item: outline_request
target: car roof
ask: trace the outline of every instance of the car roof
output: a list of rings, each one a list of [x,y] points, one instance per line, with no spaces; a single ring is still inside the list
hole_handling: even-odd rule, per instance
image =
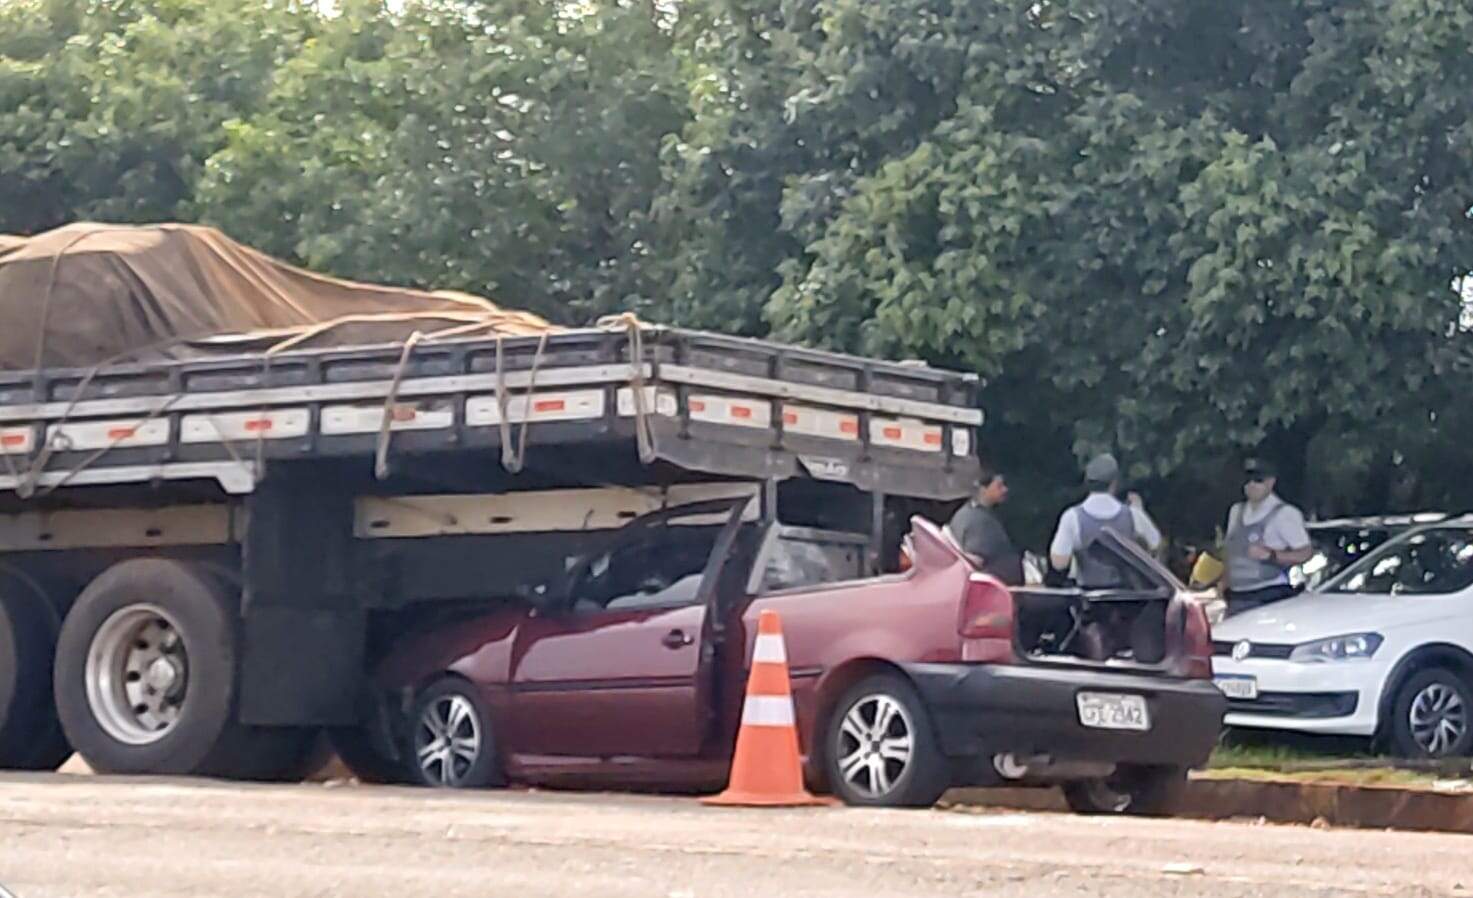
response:
[[[1404,514],[1356,516],[1305,522],[1308,531],[1341,530],[1386,529],[1401,529],[1428,524],[1456,522],[1466,520],[1473,521],[1473,515],[1464,515],[1457,517],[1445,512],[1421,512]]]

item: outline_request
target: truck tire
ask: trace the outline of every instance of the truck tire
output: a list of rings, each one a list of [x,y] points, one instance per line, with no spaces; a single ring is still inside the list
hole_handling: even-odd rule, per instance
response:
[[[826,776],[833,792],[847,804],[860,806],[931,808],[950,785],[950,767],[938,744],[930,714],[914,687],[902,675],[885,673],[866,677],[845,692],[834,706],[825,737],[823,753]]]
[[[299,782],[326,764],[326,759],[317,752],[317,731],[310,728],[286,727],[246,727],[237,725],[230,728],[210,760],[195,773],[228,779],[262,782]]]
[[[216,577],[187,563],[163,559],[131,559],[108,568],[81,593],[64,622],[57,647],[55,686],[56,704],[66,736],[94,770],[104,773],[199,774],[226,776],[254,774],[257,753],[248,746],[249,734],[233,724],[236,693],[235,601]]]
[[[491,720],[486,706],[469,682],[456,677],[445,677],[424,690],[416,699],[407,731],[407,769],[413,783],[429,787],[465,789],[498,786],[504,784]]]
[[[1187,780],[1187,768],[1171,766],[1122,766],[1115,774],[1107,778],[1066,783],[1062,788],[1067,804],[1076,813],[1090,815],[1168,816],[1178,809],[1185,791]]]
[[[23,770],[55,770],[73,753],[62,731],[53,698],[52,671],[57,636],[56,611],[40,588],[27,579],[6,571],[0,571],[0,769]]]

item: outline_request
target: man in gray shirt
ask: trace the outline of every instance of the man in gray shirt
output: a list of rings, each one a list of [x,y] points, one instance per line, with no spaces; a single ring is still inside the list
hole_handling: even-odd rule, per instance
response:
[[[1292,596],[1296,592],[1290,584],[1288,569],[1309,560],[1313,552],[1302,511],[1275,495],[1277,469],[1264,460],[1249,460],[1245,466],[1245,502],[1233,505],[1229,512],[1224,546],[1227,614],[1232,615]]]
[[[1161,547],[1162,539],[1159,529],[1144,508],[1139,496],[1131,493],[1126,504],[1114,496],[1120,484],[1120,466],[1112,454],[1102,454],[1092,459],[1084,469],[1088,496],[1080,503],[1065,510],[1061,516],[1050,549],[1050,561],[1056,571],[1072,571],[1075,582],[1083,588],[1108,588],[1120,585],[1118,572],[1088,551],[1105,529],[1124,539],[1135,540],[1153,553]]]
[[[1021,557],[995,510],[1007,500],[1009,493],[1006,481],[1002,474],[984,466],[980,474],[975,496],[954,514],[948,526],[954,540],[979,568],[1009,586],[1023,585],[1024,580]]]

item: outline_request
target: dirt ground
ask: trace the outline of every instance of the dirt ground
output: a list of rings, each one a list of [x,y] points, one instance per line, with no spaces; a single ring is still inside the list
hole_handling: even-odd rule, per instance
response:
[[[438,793],[411,789],[333,784],[257,786],[194,780],[12,775],[0,779],[0,881],[20,898],[383,896],[421,898],[505,896],[563,898],[777,898],[781,896],[998,898],[1212,896],[1473,896],[1473,837],[1161,820],[1090,819],[1066,815],[963,811],[873,811],[836,808],[762,811],[706,808],[689,799],[540,792]]]

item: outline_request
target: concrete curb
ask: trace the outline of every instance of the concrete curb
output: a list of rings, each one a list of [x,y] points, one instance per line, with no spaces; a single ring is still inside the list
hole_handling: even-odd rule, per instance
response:
[[[1450,794],[1428,790],[1287,781],[1197,778],[1191,781],[1178,816],[1200,820],[1261,819],[1275,823],[1374,829],[1389,829],[1473,834],[1473,793]],[[1068,811],[1058,789],[966,789],[949,792],[943,801],[952,804],[1040,811]]]

